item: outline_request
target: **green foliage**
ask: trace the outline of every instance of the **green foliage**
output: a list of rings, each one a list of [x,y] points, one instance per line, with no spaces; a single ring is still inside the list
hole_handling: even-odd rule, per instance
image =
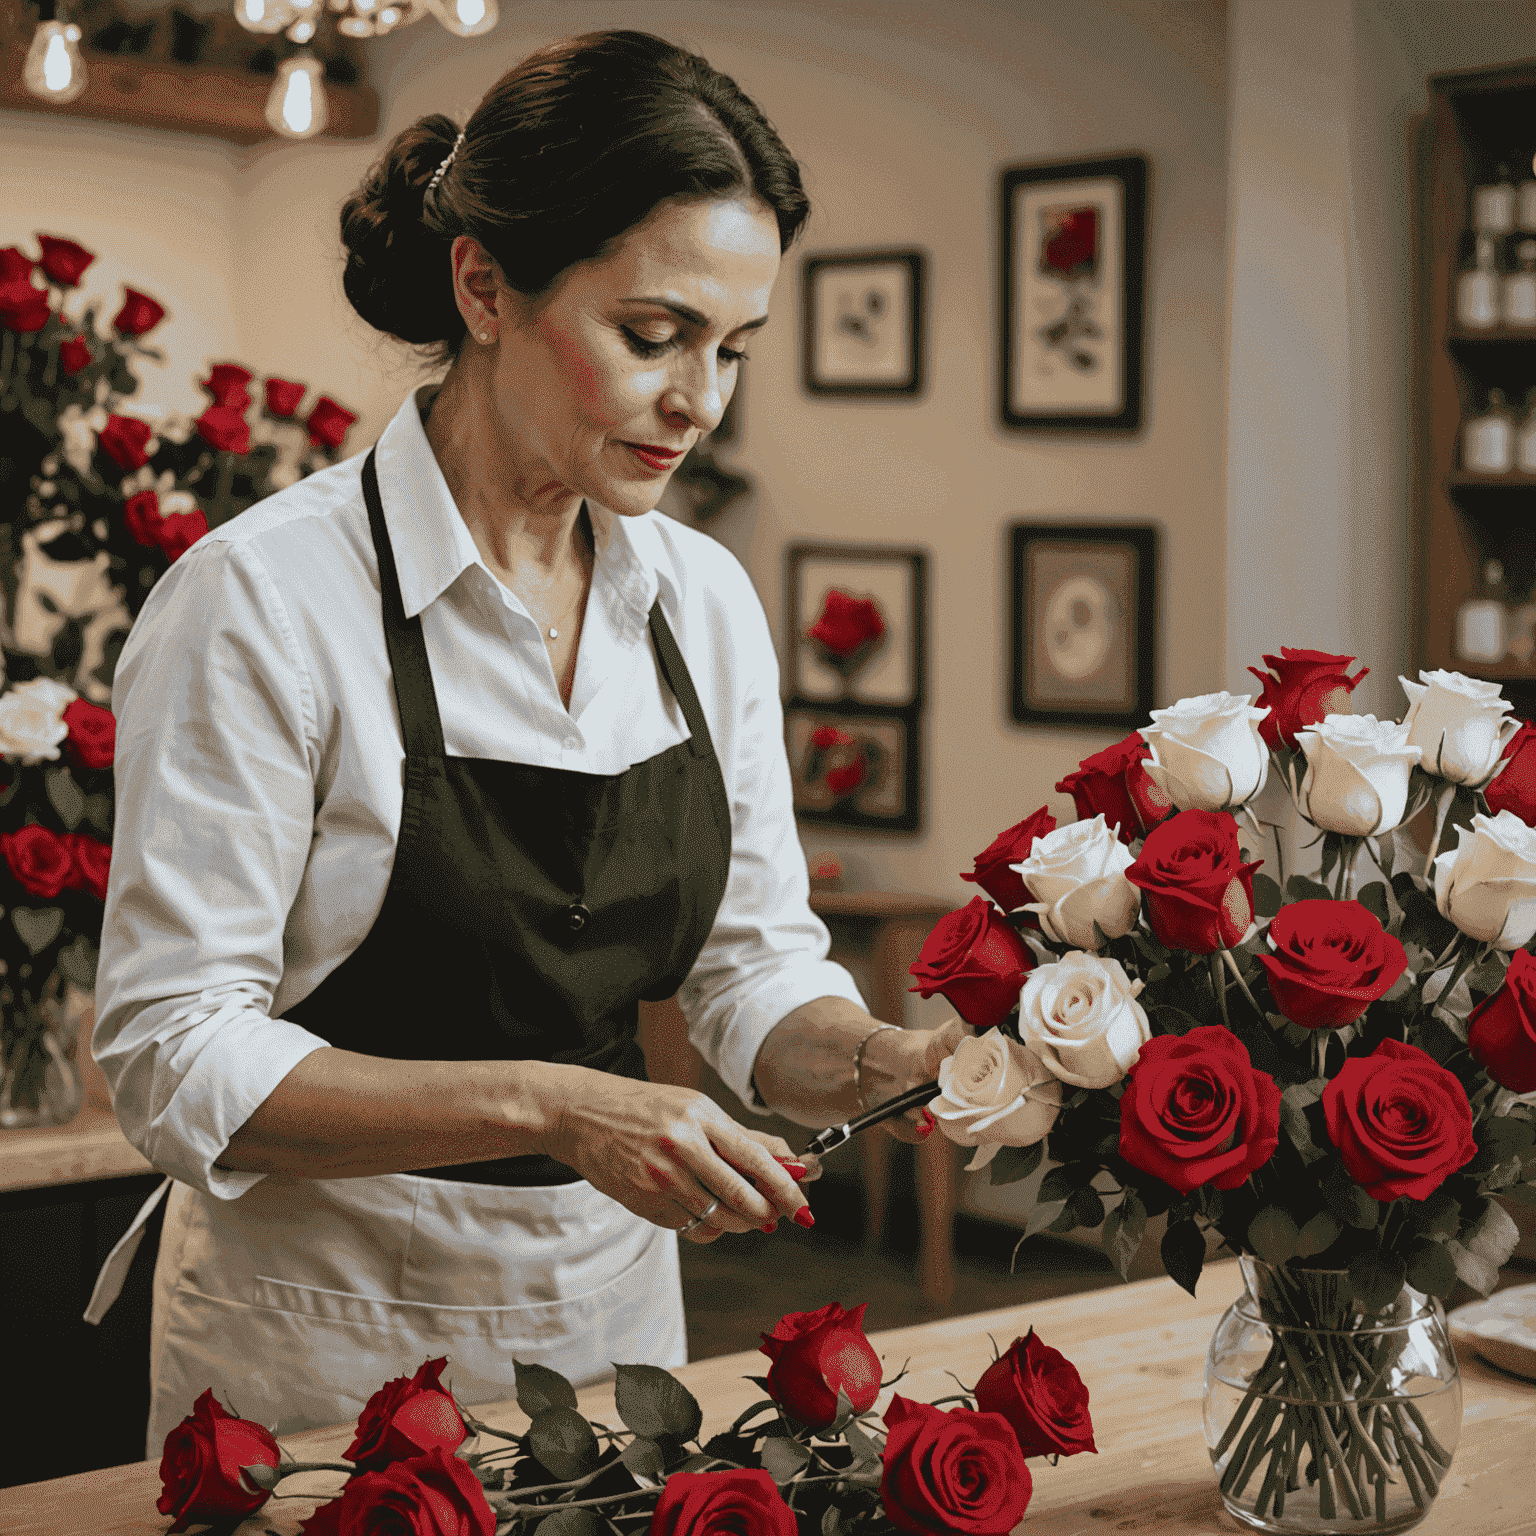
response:
[[[552,1408],[561,1407],[573,1409],[577,1406],[576,1392],[571,1383],[561,1374],[540,1364],[514,1361],[515,1392],[519,1407],[531,1420]]]
[[[582,1477],[597,1465],[600,1453],[596,1438],[588,1422],[573,1406],[554,1406],[546,1409],[532,1419],[527,1438],[529,1448],[538,1461],[557,1479],[568,1480]]]
[[[615,1395],[617,1409],[624,1424],[637,1435],[655,1438],[669,1436],[684,1442],[694,1440],[702,1424],[702,1410],[693,1395],[668,1372],[658,1367],[640,1364],[616,1365],[617,1377]]]

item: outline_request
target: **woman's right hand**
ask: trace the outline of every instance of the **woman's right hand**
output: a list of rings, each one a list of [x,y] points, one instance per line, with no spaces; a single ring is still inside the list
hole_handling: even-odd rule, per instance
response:
[[[707,1095],[690,1089],[631,1079],[573,1066],[553,1075],[543,1151],[579,1172],[594,1187],[653,1224],[678,1230],[718,1202],[705,1221],[683,1235],[693,1242],[710,1242],[724,1233],[768,1229],[783,1215],[811,1225],[808,1201],[784,1165],[800,1162],[782,1138],[751,1130],[735,1121]]]

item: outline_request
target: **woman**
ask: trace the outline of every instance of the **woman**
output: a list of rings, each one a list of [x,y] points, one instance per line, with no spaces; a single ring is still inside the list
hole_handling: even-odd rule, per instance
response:
[[[469,1404],[512,1394],[516,1358],[590,1381],[621,1360],[676,1365],[686,1358],[676,1244],[811,1218],[784,1141],[738,1124],[701,1093],[645,1082],[636,1003],[678,993],[694,1041],[749,1108],[825,1125],[930,1078],[965,1026],[912,1035],[871,1021],[806,903],[768,629],[744,571],[715,544],[651,512],[674,464],[720,419],[786,249],[808,213],[795,163],[755,106],[702,60],[645,34],[589,35],[533,55],[494,86],[461,132],[439,115],[402,132],[342,211],[346,293],[365,321],[450,363],[443,384],[410,395],[371,452],[306,479],[217,530],[177,562],[146,603],[116,671],[118,819],[100,971],[96,1048],[128,1137],[175,1181],[155,1276],[150,1452],[206,1387],[280,1431],[349,1419],[382,1380],[447,1353],[453,1387]],[[91,1315],[111,1300],[111,1263]]]

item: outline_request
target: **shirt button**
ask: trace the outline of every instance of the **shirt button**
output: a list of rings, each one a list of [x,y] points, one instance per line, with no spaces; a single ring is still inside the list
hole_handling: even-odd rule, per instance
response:
[[[567,912],[567,921],[569,929],[574,933],[580,931],[585,925],[591,914],[589,910],[582,902],[572,903]]]

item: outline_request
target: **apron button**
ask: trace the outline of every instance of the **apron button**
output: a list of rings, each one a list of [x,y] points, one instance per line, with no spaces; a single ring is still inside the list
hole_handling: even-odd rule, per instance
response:
[[[591,914],[589,910],[583,903],[573,903],[568,909],[567,916],[568,927],[573,932],[578,932],[584,927]]]

